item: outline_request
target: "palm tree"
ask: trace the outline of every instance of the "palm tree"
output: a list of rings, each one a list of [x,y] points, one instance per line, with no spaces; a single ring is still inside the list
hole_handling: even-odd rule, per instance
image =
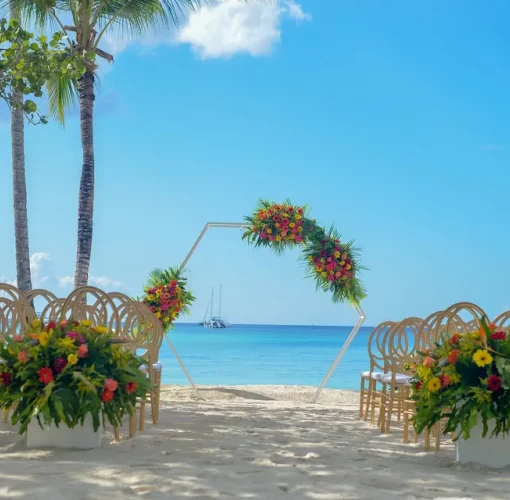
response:
[[[17,281],[17,286],[22,292],[26,292],[32,289],[30,261],[28,227],[27,198],[25,163],[24,134],[24,127],[23,94],[18,91],[13,91],[13,101],[15,105],[11,107],[11,133],[13,188],[14,212],[15,234],[15,246]],[[11,19],[19,19],[19,13],[11,4],[10,13]]]
[[[113,56],[102,50],[99,45],[105,35],[115,30],[137,35],[177,22],[181,15],[207,2],[209,0],[3,0],[19,9],[30,19],[34,20],[43,27],[51,23],[56,24],[67,35],[77,54],[86,60],[86,69],[82,77],[75,81],[61,78],[49,83],[49,93],[52,112],[62,120],[66,109],[78,95],[80,108],[80,122],[83,159],[79,194],[77,255],[75,277],[74,283],[76,287],[87,285],[93,237],[94,179],[95,162],[94,157],[94,88],[97,66],[95,62],[96,55],[113,63]],[[72,25],[65,24],[70,18]]]

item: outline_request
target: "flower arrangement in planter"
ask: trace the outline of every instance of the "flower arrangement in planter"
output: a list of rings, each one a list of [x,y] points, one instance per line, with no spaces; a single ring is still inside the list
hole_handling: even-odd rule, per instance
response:
[[[36,418],[42,429],[43,424],[65,425],[70,428],[84,424],[85,419],[91,417],[94,431],[99,429],[104,415],[113,426],[120,426],[125,415],[134,415],[137,398],[144,398],[150,387],[148,379],[139,369],[144,360],[123,349],[119,340],[104,326],[95,326],[89,321],[64,321],[58,324],[54,322],[44,323],[35,319],[26,333],[9,338],[0,343],[0,358],[4,361],[0,366],[0,407],[7,410],[13,408],[12,424],[20,423],[19,433],[24,434],[31,421]]]
[[[480,422],[482,426],[481,438],[510,434],[510,335],[483,319],[481,328],[473,333],[446,336],[429,351],[420,354],[421,358],[416,367],[416,375],[412,382],[417,413],[414,417],[415,429],[419,433],[445,418],[444,433],[456,432],[456,439],[469,439],[473,428]]]
[[[269,247],[279,254],[287,248],[300,247],[310,277],[314,277],[318,289],[331,292],[333,301],[340,302],[347,300],[355,304],[359,302],[367,295],[358,277],[358,272],[363,269],[357,260],[359,252],[354,246],[353,242],[341,243],[339,234],[333,227],[328,231],[318,225],[315,220],[311,219],[306,206],[297,206],[288,201],[278,204],[261,199],[252,215],[245,217],[247,227],[243,235],[243,239],[256,246]]]
[[[144,289],[144,296],[141,300],[142,303],[146,304],[161,322],[165,331],[172,327],[173,322],[178,318],[180,314],[189,314],[189,308],[195,299],[191,292],[187,290],[187,280],[179,270],[170,267],[168,270],[155,269],[150,273],[148,283]]]

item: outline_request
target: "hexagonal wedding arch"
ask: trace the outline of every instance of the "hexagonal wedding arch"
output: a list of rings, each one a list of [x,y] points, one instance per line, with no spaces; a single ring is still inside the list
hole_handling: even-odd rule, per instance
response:
[[[303,255],[309,268],[309,275],[315,278],[317,288],[331,292],[334,303],[348,300],[358,314],[358,319],[310,401],[315,403],[349,347],[359,331],[366,317],[361,307],[361,301],[365,296],[365,292],[355,273],[363,268],[357,262],[358,252],[352,241],[348,243],[340,243],[340,236],[333,227],[328,232],[316,224],[316,220],[309,219],[306,207],[293,206],[289,201],[279,204],[260,201],[253,214],[245,218],[245,222],[234,223],[224,222],[207,222],[180,267],[181,272],[185,268],[207,231],[212,228],[223,228],[244,229],[243,239],[256,246],[271,247],[277,254],[290,247],[302,247]]]

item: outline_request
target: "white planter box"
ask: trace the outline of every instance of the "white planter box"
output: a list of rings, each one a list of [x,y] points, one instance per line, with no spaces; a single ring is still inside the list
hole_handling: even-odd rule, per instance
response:
[[[100,426],[97,432],[94,432],[91,414],[87,414],[83,426],[78,425],[71,429],[61,422],[58,428],[53,424],[47,425],[43,425],[43,430],[36,419],[32,419],[27,428],[27,447],[32,448],[47,447],[88,449],[101,447],[102,437],[102,426]]]
[[[494,468],[501,468],[510,465],[510,436],[506,436],[500,435],[496,437],[489,438],[492,428],[489,421],[489,431],[486,438],[482,438],[483,427],[481,423],[477,424],[471,431],[471,436],[468,440],[460,439],[456,442],[456,461],[464,463],[470,462],[483,465]]]

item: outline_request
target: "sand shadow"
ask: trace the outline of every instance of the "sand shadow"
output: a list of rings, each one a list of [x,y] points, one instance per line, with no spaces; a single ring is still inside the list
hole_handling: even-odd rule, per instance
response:
[[[201,388],[199,387],[198,389],[200,393],[215,392],[229,394],[233,395],[242,399],[250,400],[267,401],[275,401],[275,399],[261,394],[244,390],[219,387]]]

